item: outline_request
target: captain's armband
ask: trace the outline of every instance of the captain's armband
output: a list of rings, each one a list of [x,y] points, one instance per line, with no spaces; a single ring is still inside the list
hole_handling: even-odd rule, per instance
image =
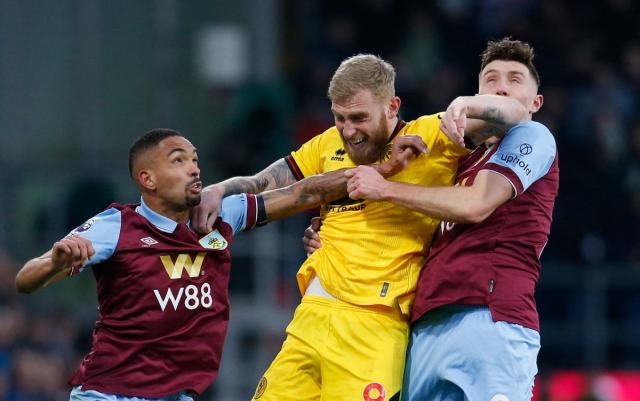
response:
[[[263,196],[259,193],[257,196],[256,194],[257,210],[257,215],[256,226],[258,227],[266,225],[268,222]]]

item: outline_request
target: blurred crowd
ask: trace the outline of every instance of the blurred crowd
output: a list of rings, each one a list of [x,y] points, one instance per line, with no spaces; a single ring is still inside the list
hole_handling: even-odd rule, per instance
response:
[[[550,242],[544,252],[543,261],[592,265],[620,264],[640,266],[640,154],[640,63],[640,3],[630,0],[603,0],[598,2],[523,0],[442,0],[423,2],[379,0],[359,1],[283,1],[282,79],[277,82],[250,82],[233,95],[227,132],[219,141],[215,151],[222,176],[253,173],[333,124],[326,92],[331,75],[341,60],[356,53],[375,53],[390,61],[398,71],[396,93],[403,99],[401,116],[406,120],[443,110],[455,96],[475,94],[479,69],[479,55],[488,40],[508,36],[532,43],[536,52],[536,63],[542,79],[541,93],[546,97],[544,106],[534,119],[546,124],[556,136],[560,156],[561,182]],[[84,317],[14,293],[13,278],[20,264],[0,253],[0,400],[25,401],[47,401],[67,398],[66,378],[89,347],[91,324]]]
[[[14,290],[14,276],[18,266],[5,255],[0,253],[0,400],[23,401],[53,401],[68,398],[68,389],[66,385],[66,376],[77,362],[78,354],[75,342],[80,338],[77,325],[71,315],[55,313],[55,307],[46,307],[46,305],[31,305]]]
[[[640,230],[634,229],[640,221],[640,118],[636,113],[640,104],[640,4],[631,0],[612,0],[595,2],[518,0],[446,0],[423,2],[375,0],[371,1],[304,1],[304,6],[290,5],[283,29],[286,40],[282,62],[286,77],[281,84],[251,84],[238,94],[233,107],[236,117],[230,125],[228,134],[219,147],[219,155],[238,155],[223,159],[233,161],[222,166],[226,176],[256,171],[333,124],[326,93],[330,77],[341,60],[356,53],[368,52],[380,55],[395,65],[398,76],[396,90],[402,101],[401,116],[406,120],[441,111],[457,96],[475,94],[481,53],[488,40],[506,36],[530,42],[537,53],[535,61],[542,79],[541,91],[546,100],[542,110],[533,118],[546,124],[555,133],[560,155],[561,184],[551,239],[543,257],[550,260],[598,264],[604,262],[629,262],[640,264]],[[260,135],[237,135],[258,128]],[[291,138],[282,138],[281,132],[292,132]]]

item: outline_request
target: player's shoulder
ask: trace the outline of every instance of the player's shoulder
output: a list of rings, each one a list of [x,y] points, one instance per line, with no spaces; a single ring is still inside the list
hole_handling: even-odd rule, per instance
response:
[[[332,126],[317,136],[325,140],[333,141],[337,140],[341,140],[341,135],[339,131],[336,126]]]
[[[531,155],[531,157],[542,156],[547,155],[553,159],[557,153],[557,148],[554,136],[548,128],[543,124],[533,121],[527,121],[519,123],[510,129],[500,143],[498,152],[517,152],[523,156]]]
[[[128,211],[128,205],[122,205],[115,203],[113,203],[103,211],[97,214],[90,219],[101,221],[113,221],[121,218],[122,213]]]
[[[426,135],[433,135],[438,133],[441,120],[440,119],[440,113],[434,114],[421,116],[415,119],[408,122],[405,126],[402,131],[403,134]]]
[[[115,226],[119,227],[122,219],[122,210],[113,206],[117,204],[112,204],[108,208],[85,221],[85,222],[70,232],[73,234],[81,234],[93,229],[93,231],[105,229],[111,229],[111,227]]]
[[[336,127],[332,126],[320,134],[317,135],[307,142],[311,147],[321,154],[328,152],[333,152],[337,149],[341,149],[344,145],[340,133]]]
[[[327,144],[331,144],[341,140],[341,136],[339,131],[334,125],[321,133],[314,136],[306,142],[307,144],[312,143],[321,144],[319,145]]]
[[[547,140],[555,143],[555,139],[553,135],[549,129],[543,124],[539,122],[535,121],[525,121],[519,123],[514,126],[508,131],[507,135],[512,136],[526,136],[530,138],[535,138],[541,140]]]
[[[435,124],[439,126],[441,119],[441,113],[437,113],[433,114],[425,115],[420,116],[413,120],[408,122],[406,126],[420,126],[431,125]]]

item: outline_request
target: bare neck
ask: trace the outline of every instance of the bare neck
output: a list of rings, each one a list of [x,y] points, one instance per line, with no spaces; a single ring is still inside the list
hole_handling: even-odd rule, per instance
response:
[[[386,139],[390,140],[396,128],[399,121],[399,116],[398,118],[397,116],[392,119],[386,121],[388,121],[387,126],[388,130],[388,138]]]
[[[172,204],[166,201],[148,194],[143,193],[142,197],[146,205],[153,211],[178,223],[186,224],[189,220],[190,215],[189,213],[189,209],[179,210]]]

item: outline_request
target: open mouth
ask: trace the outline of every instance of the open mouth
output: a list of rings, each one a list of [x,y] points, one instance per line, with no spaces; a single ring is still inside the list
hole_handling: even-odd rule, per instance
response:
[[[365,142],[366,140],[366,138],[364,137],[360,137],[362,138],[355,139],[349,142],[351,146],[357,146]]]
[[[198,182],[195,182],[190,185],[189,186],[189,191],[193,193],[198,194],[201,192],[202,188],[202,182],[200,181],[196,181]]]

